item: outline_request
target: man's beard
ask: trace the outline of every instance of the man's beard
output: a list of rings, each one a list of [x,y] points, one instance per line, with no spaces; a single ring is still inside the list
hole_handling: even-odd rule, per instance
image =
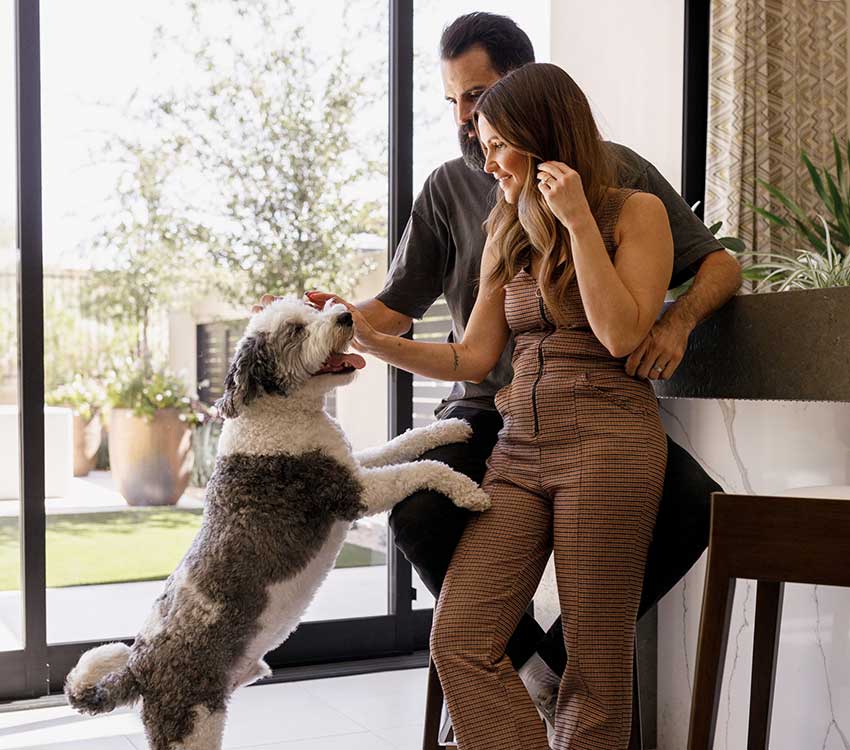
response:
[[[475,171],[483,171],[486,161],[472,121],[469,121],[462,124],[459,128],[458,135],[463,159],[466,165],[471,169]]]

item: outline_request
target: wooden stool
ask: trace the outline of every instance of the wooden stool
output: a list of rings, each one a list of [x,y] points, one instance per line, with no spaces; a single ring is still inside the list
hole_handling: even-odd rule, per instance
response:
[[[711,525],[687,750],[710,750],[713,746],[718,703],[720,695],[736,578],[757,579],[757,590],[747,750],[766,750],[768,745],[784,581],[850,587],[850,501],[845,499],[821,499],[809,497],[775,497],[713,493]]]
[[[438,750],[442,747],[438,741],[441,715],[444,697],[439,678],[433,660],[429,658],[426,694],[426,702],[423,735],[423,750]]]
[[[439,678],[433,660],[429,659],[429,666],[427,679],[425,716],[423,734],[423,750],[440,750],[443,746],[438,741],[440,722],[444,697]],[[638,694],[639,696],[639,685],[637,661],[636,658],[633,673],[633,695],[632,728],[629,750],[642,750],[643,746],[642,738]]]

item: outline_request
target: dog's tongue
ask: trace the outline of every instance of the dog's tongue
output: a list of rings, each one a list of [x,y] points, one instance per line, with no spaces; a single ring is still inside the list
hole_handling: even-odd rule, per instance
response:
[[[352,367],[356,369],[361,369],[365,367],[365,361],[363,357],[355,353],[344,353],[340,354],[336,353],[330,355],[321,368],[320,372],[332,372],[341,370],[347,367]]]

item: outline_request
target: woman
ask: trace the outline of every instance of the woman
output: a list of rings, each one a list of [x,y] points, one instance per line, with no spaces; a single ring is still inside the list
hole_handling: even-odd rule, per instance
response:
[[[547,750],[547,735],[529,696],[504,651],[508,640],[535,591],[553,546],[568,660],[557,703],[554,747],[575,750],[626,749],[629,740],[634,629],[646,555],[660,497],[666,459],[666,441],[651,384],[627,376],[623,361],[646,336],[661,309],[672,269],[672,240],[664,206],[654,195],[614,189],[616,171],[582,92],[565,72],[553,65],[531,64],[512,72],[484,92],[476,108],[477,131],[486,156],[486,170],[496,178],[502,193],[489,218],[477,300],[462,342],[443,344],[417,342],[377,333],[353,305],[357,347],[403,369],[436,379],[481,381],[487,374],[514,333],[514,380],[495,396],[504,424],[482,485],[492,498],[492,509],[472,518],[455,553],[436,608],[431,647],[461,750]]]

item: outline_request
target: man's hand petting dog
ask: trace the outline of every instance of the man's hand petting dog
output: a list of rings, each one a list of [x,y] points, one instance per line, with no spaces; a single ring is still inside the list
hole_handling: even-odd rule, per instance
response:
[[[278,299],[282,299],[282,297],[267,293],[261,296],[259,303],[253,305],[251,309],[251,313],[254,314],[261,312],[268,306]]]
[[[336,295],[311,290],[305,293],[302,301],[317,309],[322,309],[326,301],[333,299]],[[283,296],[267,293],[262,295],[258,303],[254,304],[251,308],[251,314],[255,314],[261,312],[275,301],[285,298]],[[311,299],[310,295],[320,295],[319,299],[315,300]]]

